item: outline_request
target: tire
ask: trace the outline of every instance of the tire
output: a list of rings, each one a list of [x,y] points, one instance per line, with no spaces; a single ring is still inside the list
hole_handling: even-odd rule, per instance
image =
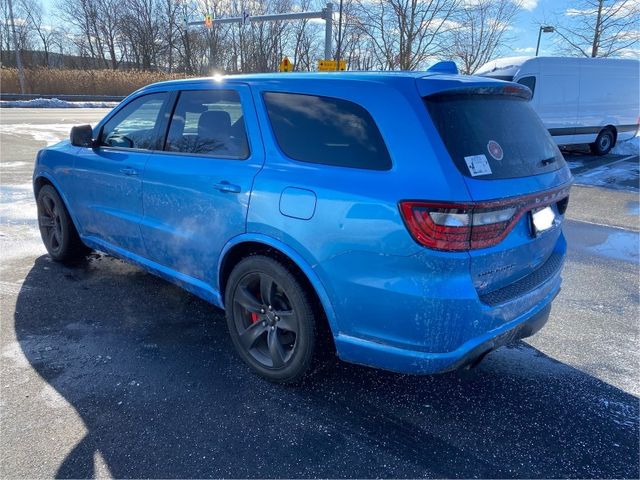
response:
[[[57,262],[68,263],[84,257],[90,250],[82,242],[66,208],[60,196],[54,187],[50,185],[44,185],[40,190],[37,197],[37,203],[38,223],[42,239],[46,249],[52,259]]]
[[[601,130],[596,139],[594,143],[590,144],[590,149],[592,153],[596,155],[601,156],[608,154],[615,145],[616,140],[615,136],[615,132],[610,128],[606,128]]]
[[[318,320],[308,292],[296,277],[286,267],[276,260],[266,256],[257,255],[245,258],[238,263],[229,276],[225,293],[226,319],[232,341],[238,353],[254,372],[271,381],[279,383],[296,383],[310,372],[314,359],[318,336],[317,331]]]

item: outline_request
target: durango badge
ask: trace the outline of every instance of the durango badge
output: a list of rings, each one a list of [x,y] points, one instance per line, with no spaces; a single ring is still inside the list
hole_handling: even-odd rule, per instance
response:
[[[495,159],[499,161],[503,159],[503,150],[501,146],[495,141],[494,140],[490,140],[487,145],[487,149],[490,155]]]

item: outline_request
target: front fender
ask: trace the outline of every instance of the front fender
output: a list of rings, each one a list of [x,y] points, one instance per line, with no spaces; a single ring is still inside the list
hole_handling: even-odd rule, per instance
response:
[[[219,258],[217,270],[218,286],[220,286],[220,278],[222,271],[222,267],[227,254],[232,248],[242,243],[251,242],[260,243],[275,249],[279,251],[285,255],[298,266],[305,275],[315,290],[323,307],[332,332],[336,335],[339,331],[335,312],[325,288],[321,281],[307,261],[296,251],[284,243],[272,237],[263,234],[255,233],[246,233],[232,238],[224,247]],[[224,302],[224,296],[222,291],[221,296],[222,302]]]
[[[33,179],[33,187],[34,195],[35,197],[36,185],[39,179],[43,178],[53,185],[56,190],[60,196],[75,227],[77,232],[81,234],[82,230],[78,222],[68,199],[62,188],[61,188],[59,183],[49,171],[43,170],[34,174]]]

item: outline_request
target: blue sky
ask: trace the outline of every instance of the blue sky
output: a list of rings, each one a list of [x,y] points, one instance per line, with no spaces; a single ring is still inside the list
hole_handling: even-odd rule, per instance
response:
[[[580,6],[580,2],[573,0],[521,0],[524,8],[518,16],[510,32],[512,38],[509,47],[502,52],[502,56],[533,55],[535,51],[539,25],[541,22],[553,26],[568,8]],[[554,49],[554,42],[559,42],[560,38],[554,33],[543,33],[540,48],[540,55],[550,55],[557,54],[557,47]],[[55,0],[43,0],[47,14],[51,14]],[[332,0],[335,5],[340,0]]]
[[[512,52],[504,52],[515,55],[533,55],[535,51],[539,26],[540,22],[553,26],[567,8],[575,7],[578,2],[570,0],[523,0],[524,9],[518,17],[513,27],[513,41],[511,45]],[[556,33],[543,33],[541,38],[540,55],[550,55],[554,53],[554,42],[558,40]]]

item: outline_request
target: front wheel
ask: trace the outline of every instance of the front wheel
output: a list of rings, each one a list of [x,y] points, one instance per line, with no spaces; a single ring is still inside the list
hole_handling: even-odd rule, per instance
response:
[[[90,251],[81,241],[68,212],[58,192],[50,185],[44,185],[37,194],[37,211],[39,228],[44,245],[52,259],[59,262],[69,262],[83,257]]]
[[[257,373],[273,382],[288,383],[300,380],[310,368],[314,354],[316,335],[316,321],[313,306],[304,287],[292,273],[279,262],[269,257],[256,255],[243,259],[233,270],[228,280],[225,295],[226,317],[231,338],[241,358]]]
[[[597,137],[595,142],[590,145],[591,152],[596,155],[601,156],[608,154],[615,145],[615,134],[610,128],[606,128],[601,131]]]

